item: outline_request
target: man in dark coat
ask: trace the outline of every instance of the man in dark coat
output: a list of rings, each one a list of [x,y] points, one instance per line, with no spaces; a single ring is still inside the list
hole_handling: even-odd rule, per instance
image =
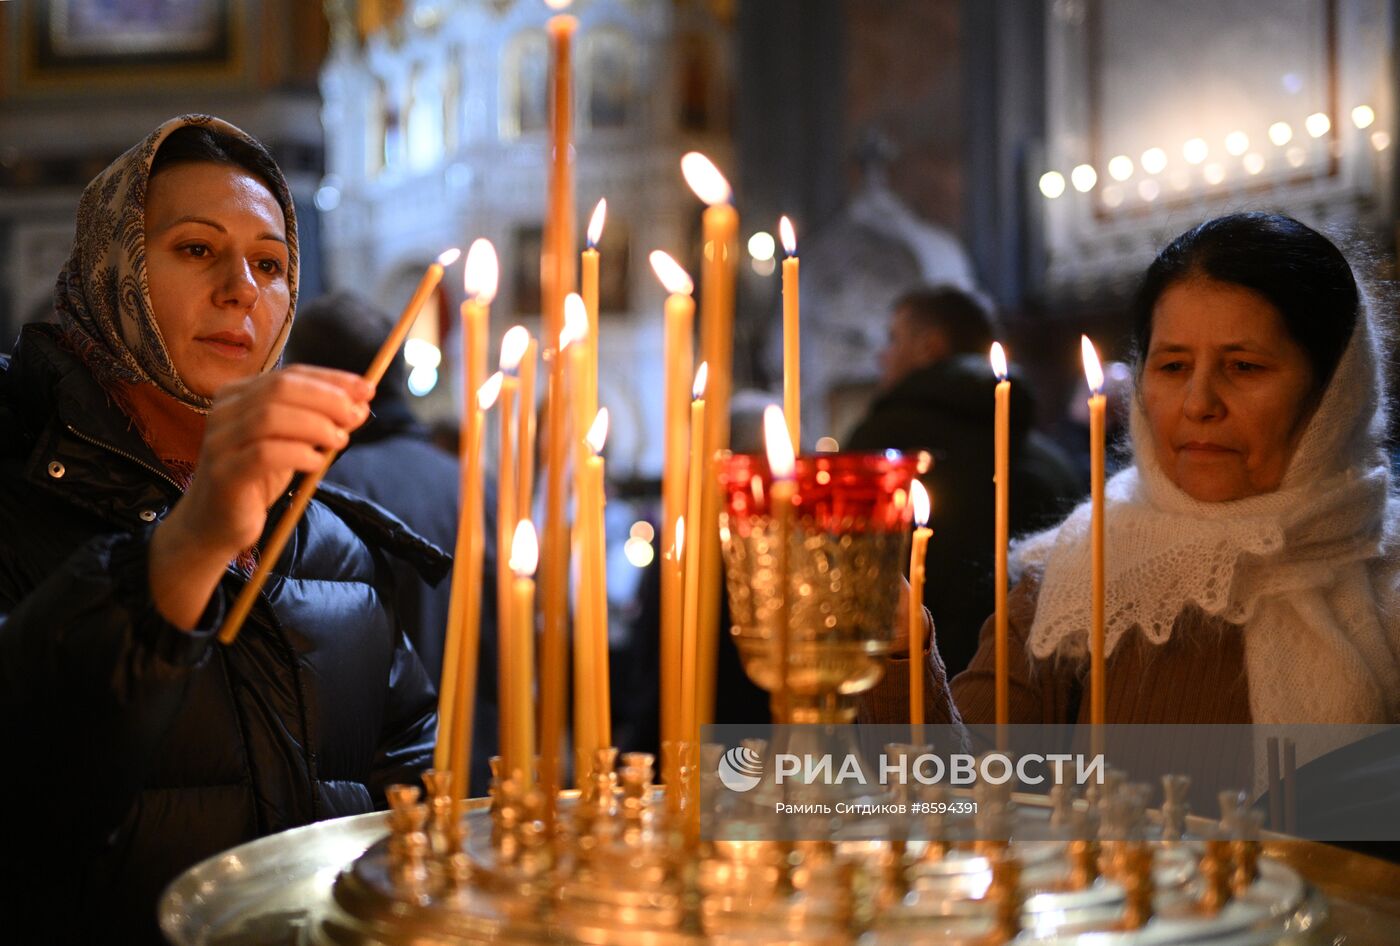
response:
[[[458,518],[459,464],[456,457],[437,446],[410,409],[402,358],[394,358],[376,390],[370,419],[352,434],[350,443],[325,478],[377,503],[444,550],[455,548]],[[353,292],[334,292],[300,306],[287,346],[287,360],[364,374],[396,319]],[[487,488],[483,577],[476,583],[482,595],[480,653],[473,727],[473,795],[484,795],[490,779],[489,758],[497,752],[498,720],[496,689],[496,583],[484,578],[495,574],[495,504],[489,482]],[[395,598],[400,621],[433,681],[440,680],[451,585],[448,580],[429,586],[406,562],[389,562],[395,578]]]
[[[993,473],[994,380],[987,356],[995,334],[990,310],[973,295],[954,288],[934,288],[910,292],[897,301],[892,312],[888,344],[881,357],[883,388],[866,416],[842,446],[850,450],[927,449],[934,457],[934,466],[925,479],[934,503],[931,524],[935,533],[928,550],[925,604],[933,615],[938,646],[950,676],[964,669],[976,650],[980,627],[994,608],[994,496]],[[1084,491],[1069,462],[1049,440],[1033,430],[1035,405],[1026,383],[1017,383],[1014,374],[1011,388],[1010,497],[1010,530],[1013,537],[1055,523]]]

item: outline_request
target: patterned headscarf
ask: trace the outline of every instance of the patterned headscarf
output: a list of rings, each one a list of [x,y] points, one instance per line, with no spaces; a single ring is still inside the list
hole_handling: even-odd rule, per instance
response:
[[[147,188],[153,158],[165,138],[182,127],[195,126],[235,138],[266,154],[266,149],[255,139],[229,123],[208,115],[184,115],[164,122],[137,145],[119,157],[87,186],[80,200],[73,250],[57,281],[54,304],[58,321],[89,367],[105,385],[129,385],[150,382],[186,406],[202,413],[210,408],[210,399],[192,392],[177,373],[153,313],[146,269],[145,220]],[[261,371],[276,365],[291,325],[297,297],[298,265],[295,212],[287,183],[268,154],[270,186],[284,213],[288,254],[287,276],[290,293],[289,313]]]

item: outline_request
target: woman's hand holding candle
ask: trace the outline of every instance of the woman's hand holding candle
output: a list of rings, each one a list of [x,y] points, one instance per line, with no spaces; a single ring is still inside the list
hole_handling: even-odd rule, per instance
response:
[[[345,447],[351,432],[367,420],[373,389],[358,375],[326,368],[299,365],[227,384],[216,396],[206,424],[195,475],[186,493],[156,530],[151,541],[149,567],[150,588],[158,611],[176,627],[193,628],[198,622],[229,562],[258,541],[266,527],[269,508],[285,493],[295,473],[313,473],[325,466],[328,455]]]

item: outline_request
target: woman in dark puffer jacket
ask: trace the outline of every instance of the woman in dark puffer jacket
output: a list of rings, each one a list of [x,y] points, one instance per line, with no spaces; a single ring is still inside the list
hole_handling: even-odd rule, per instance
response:
[[[297,261],[294,209],[283,176],[262,146],[232,126],[208,117],[188,116],[164,124],[90,183],[81,200],[73,253],[57,284],[54,324],[27,325],[9,359],[0,358],[0,737],[9,770],[0,779],[7,827],[0,850],[0,942],[158,942],[155,910],[159,891],[181,870],[234,844],[317,820],[374,810],[389,782],[413,781],[429,762],[436,723],[433,689],[400,629],[384,584],[386,554],[414,561],[428,577],[441,578],[446,558],[375,505],[323,485],[234,645],[219,646],[214,631],[256,562],[261,538],[285,508],[294,474],[312,470],[365,419],[371,390],[352,374],[304,367],[276,368],[295,308]]]

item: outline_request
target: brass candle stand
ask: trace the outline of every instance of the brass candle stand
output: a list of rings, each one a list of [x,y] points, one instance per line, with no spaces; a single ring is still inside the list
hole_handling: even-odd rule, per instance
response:
[[[742,800],[729,808],[704,841],[693,841],[684,829],[690,799],[673,815],[653,781],[654,761],[650,755],[603,753],[584,790],[563,793],[555,838],[543,831],[543,798],[510,780],[495,779],[489,803],[457,803],[403,786],[390,789],[391,812],[327,822],[258,841],[197,866],[172,885],[162,904],[162,925],[173,943],[463,946],[484,943],[634,944],[768,943],[960,946],[1023,943],[1249,946],[1327,942],[1329,904],[1291,866],[1262,852],[1257,827],[1236,812],[1218,823],[1187,817],[1188,835],[1162,839],[1170,818],[1142,807],[1147,792],[1129,784],[1102,793],[1096,807],[1067,789],[1052,800],[990,785],[978,791],[979,812],[915,821],[892,817],[883,826],[883,840],[847,839],[838,823],[827,841],[763,841],[759,807]],[[971,797],[942,785],[901,788],[906,801]]]

